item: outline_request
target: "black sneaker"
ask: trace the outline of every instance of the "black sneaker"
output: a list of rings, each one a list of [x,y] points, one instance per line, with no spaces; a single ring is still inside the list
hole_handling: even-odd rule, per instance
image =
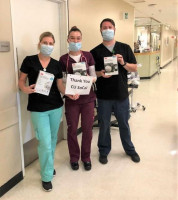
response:
[[[100,155],[99,158],[100,163],[105,164],[107,164],[108,160],[106,155]]]
[[[140,162],[140,158],[138,154],[138,153],[135,152],[134,154],[128,156],[130,156],[132,160],[132,161],[137,163]]]
[[[54,169],[53,173],[53,177],[57,176],[56,175],[56,170]]]
[[[78,170],[79,169],[79,165],[78,162],[71,162],[70,165],[71,163],[71,168],[74,170]]]
[[[91,166],[91,162],[83,162],[85,170],[89,171],[90,169],[91,171],[92,164]]]
[[[42,181],[42,185],[43,189],[47,192],[50,192],[52,189],[52,185],[51,181],[47,182]]]

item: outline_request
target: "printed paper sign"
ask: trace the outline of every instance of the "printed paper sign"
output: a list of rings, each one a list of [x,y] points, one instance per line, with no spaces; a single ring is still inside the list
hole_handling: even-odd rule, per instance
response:
[[[87,76],[81,76],[72,74],[68,74],[67,76],[66,89],[65,94],[72,95],[78,94],[82,95],[86,95],[89,94],[91,88],[92,82],[93,77]]]
[[[78,63],[73,63],[72,66],[73,70],[73,74],[78,75],[82,75],[86,76],[87,75],[86,64],[85,62],[80,62]]]
[[[118,69],[117,57],[116,56],[113,56],[109,57],[104,57],[104,63],[105,71],[105,75],[117,75],[119,74]]]
[[[48,96],[53,82],[54,80],[54,75],[50,73],[42,71],[39,71],[39,73],[35,87],[35,92],[41,94]]]

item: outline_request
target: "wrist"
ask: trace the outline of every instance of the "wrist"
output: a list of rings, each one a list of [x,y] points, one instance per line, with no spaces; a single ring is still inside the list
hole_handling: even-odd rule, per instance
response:
[[[27,95],[28,93],[28,87],[24,86],[20,88],[22,92],[26,93]]]
[[[127,63],[128,62],[124,62],[124,64],[119,64],[123,67],[125,67]]]

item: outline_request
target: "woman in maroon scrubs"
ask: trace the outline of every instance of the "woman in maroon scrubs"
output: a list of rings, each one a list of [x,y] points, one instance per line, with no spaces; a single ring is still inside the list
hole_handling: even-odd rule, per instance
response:
[[[67,133],[67,138],[69,151],[71,168],[74,170],[78,170],[79,166],[78,162],[80,158],[80,154],[81,154],[81,160],[83,163],[85,170],[91,170],[91,160],[90,155],[91,149],[92,133],[92,129],[94,118],[94,108],[96,97],[95,93],[91,87],[90,95],[82,95],[76,100],[72,100],[67,97],[65,99],[65,111],[68,128]],[[94,82],[96,81],[95,64],[94,60],[90,52],[82,51],[81,48],[82,33],[78,28],[74,26],[69,32],[68,38],[69,48],[69,53],[62,56],[59,61],[61,65],[64,74],[73,74],[73,70],[72,65],[74,63],[85,62],[87,71],[87,75],[92,76]],[[81,116],[82,139],[81,144],[81,153],[80,153],[80,149],[77,138],[77,132],[80,114]]]

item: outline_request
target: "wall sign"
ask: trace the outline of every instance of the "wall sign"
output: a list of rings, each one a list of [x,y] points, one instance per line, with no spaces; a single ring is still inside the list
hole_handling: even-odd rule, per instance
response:
[[[6,41],[0,41],[0,52],[9,52],[10,50],[10,42]]]

